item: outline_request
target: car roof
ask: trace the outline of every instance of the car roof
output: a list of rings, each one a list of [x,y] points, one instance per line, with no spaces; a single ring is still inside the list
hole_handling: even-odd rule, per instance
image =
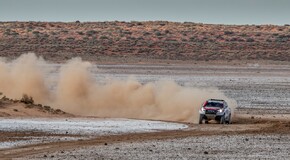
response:
[[[221,103],[226,102],[224,100],[216,99],[210,99],[206,101],[210,102],[214,102]]]

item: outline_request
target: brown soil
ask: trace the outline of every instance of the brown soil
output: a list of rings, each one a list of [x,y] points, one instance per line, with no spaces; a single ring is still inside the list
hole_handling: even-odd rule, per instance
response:
[[[27,104],[24,102],[19,101],[21,100],[14,100],[4,97],[3,96],[0,100],[0,117],[55,117],[59,116],[64,117],[70,116],[68,117],[74,116],[59,109],[54,109],[49,106],[44,106],[40,104]]]

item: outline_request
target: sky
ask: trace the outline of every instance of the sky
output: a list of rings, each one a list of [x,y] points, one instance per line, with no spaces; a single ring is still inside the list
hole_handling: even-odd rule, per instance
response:
[[[89,21],[145,21],[155,21],[159,20],[181,22],[191,22],[213,24],[272,24],[279,25],[290,24],[290,0],[0,0],[0,21],[55,21],[72,22],[78,20],[82,22]]]

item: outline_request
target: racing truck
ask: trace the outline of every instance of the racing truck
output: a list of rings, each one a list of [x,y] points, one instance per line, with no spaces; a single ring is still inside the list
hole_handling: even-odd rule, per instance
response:
[[[226,101],[225,100],[217,99],[209,99],[203,103],[199,111],[200,116],[199,119],[199,124],[208,123],[209,123],[210,120],[215,120],[221,124],[230,124],[231,122],[231,110]]]

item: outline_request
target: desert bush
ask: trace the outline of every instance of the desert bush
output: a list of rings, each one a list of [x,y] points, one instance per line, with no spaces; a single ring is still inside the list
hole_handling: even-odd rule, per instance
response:
[[[272,42],[272,40],[271,39],[267,39],[266,42]]]
[[[188,39],[191,41],[196,41],[198,39],[194,36],[193,36]]]
[[[224,31],[225,36],[226,35],[231,35],[235,33],[231,31],[230,31]]]
[[[80,35],[84,35],[85,34],[81,31],[76,32]]]
[[[278,38],[290,38],[290,34],[288,35],[279,35]]]
[[[258,34],[254,35],[258,37],[261,36],[261,33],[257,33]]]
[[[164,32],[165,34],[169,34],[171,32],[169,30],[165,30]]]
[[[68,34],[69,31],[67,30],[61,30],[62,33],[67,34]]]
[[[248,35],[244,33],[239,35],[242,37],[248,37]]]
[[[65,39],[67,40],[65,41],[70,42],[72,42],[76,39],[73,37],[69,37]]]
[[[46,110],[50,110],[52,108],[49,106],[44,106],[42,107]]]
[[[238,38],[234,37],[229,40],[233,42],[235,41],[238,41]]]
[[[39,34],[41,32],[38,31],[34,31],[31,33],[35,34]]]
[[[132,33],[133,32],[127,31],[123,31],[124,34],[131,35]]]
[[[144,24],[141,23],[143,22],[137,22],[137,26],[138,24],[139,26]]]
[[[27,95],[28,94],[23,94],[22,99],[20,100],[22,103],[29,104],[34,104],[34,101],[32,97]]]
[[[146,36],[151,34],[148,32],[143,32],[143,36]]]
[[[276,39],[277,42],[286,42],[290,39],[290,35],[279,35]]]
[[[57,112],[63,112],[59,109],[54,110]]]
[[[52,35],[57,35],[57,33],[52,31],[52,32],[49,33]]]
[[[9,35],[16,36],[20,34],[10,29],[6,29],[4,33],[5,35]]]
[[[158,31],[156,32],[155,33],[156,36],[161,36],[162,34]]]
[[[247,38],[246,42],[253,42],[256,41],[252,38]]]
[[[106,36],[100,36],[99,39],[108,39],[108,37]]]
[[[93,30],[89,30],[91,31],[87,31],[86,34],[87,36],[91,36],[97,33],[97,31]]]

